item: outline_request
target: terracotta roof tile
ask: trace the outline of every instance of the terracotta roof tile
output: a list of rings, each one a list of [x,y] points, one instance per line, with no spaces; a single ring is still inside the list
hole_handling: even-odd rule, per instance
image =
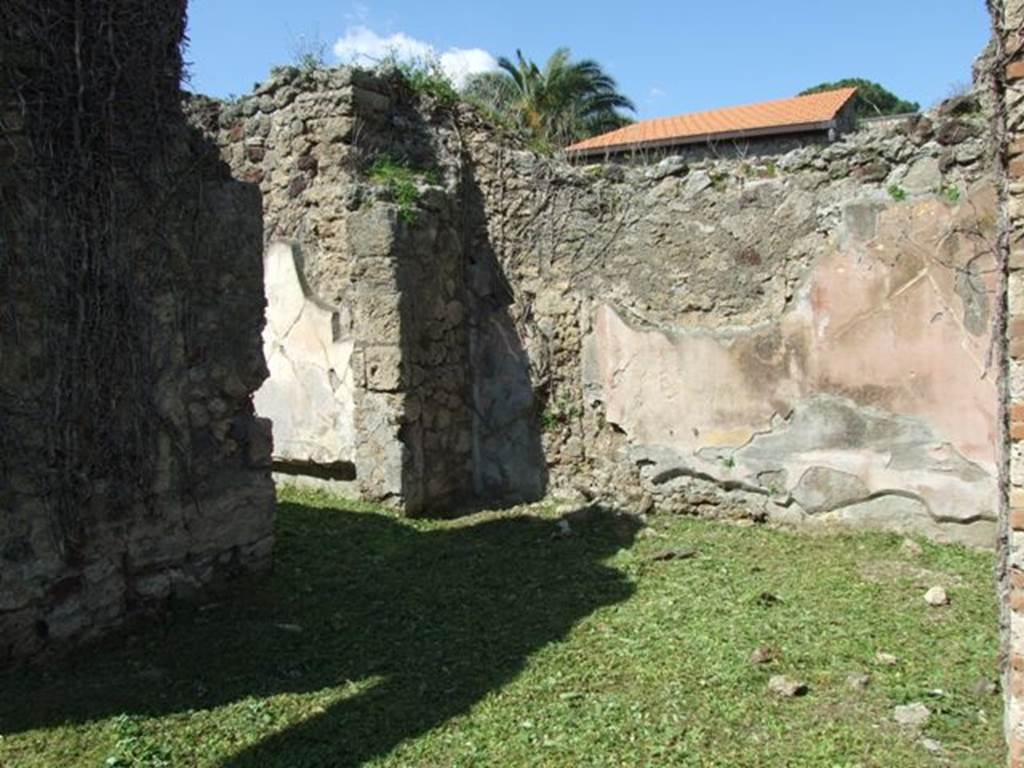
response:
[[[706,140],[714,140],[716,136],[748,133],[773,132],[778,129],[815,125],[832,121],[856,93],[856,88],[845,88],[805,96],[642,121],[577,143],[567,148],[571,152],[592,152],[627,148],[652,144],[690,143]]]

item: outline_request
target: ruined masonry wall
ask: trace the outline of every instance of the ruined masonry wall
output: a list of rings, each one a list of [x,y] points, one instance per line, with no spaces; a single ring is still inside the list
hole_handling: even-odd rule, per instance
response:
[[[301,281],[305,297],[294,301],[333,314],[333,328],[322,322],[318,337],[329,352],[295,366],[289,348],[308,359],[306,352],[267,330],[271,377],[256,398],[259,411],[275,421],[277,468],[331,480],[348,479],[342,463],[354,464],[356,492],[411,512],[446,507],[472,497],[471,395],[468,378],[469,332],[463,297],[463,249],[458,207],[447,191],[456,181],[458,167],[443,167],[445,150],[435,146],[408,93],[395,92],[389,83],[353,70],[303,72],[284,67],[247,97],[230,105],[194,98],[188,107],[194,122],[204,128],[238,176],[259,185],[264,200],[265,241],[291,249],[295,260],[279,261],[268,248],[268,262],[299,265],[287,282]],[[398,203],[386,190],[366,180],[372,163],[385,154],[429,174],[436,182],[422,192],[414,211]],[[312,391],[323,410],[310,402]],[[270,295],[270,307],[283,304]]]
[[[828,146],[808,146],[771,158],[689,160],[670,157],[652,166],[575,166],[533,153],[464,107],[445,107],[413,95],[397,77],[342,70],[307,72],[282,68],[251,96],[230,105],[207,104],[206,121],[235,172],[262,185],[269,238],[295,242],[312,289],[352,317],[356,475],[363,494],[415,511],[476,499],[490,503],[543,496],[599,498],[636,507],[899,531],[986,547],[995,543],[998,500],[998,398],[991,332],[996,316],[997,187],[984,94],[952,101],[927,116],[868,127]],[[404,206],[370,169],[384,155],[417,172],[415,200]]]
[[[803,148],[774,159],[689,163],[677,158],[637,170],[601,165],[574,169],[498,141],[488,130],[463,129],[473,175],[485,201],[485,223],[475,250],[493,249],[517,300],[510,309],[543,386],[542,439],[552,487],[570,495],[619,497],[639,507],[892,530],[992,547],[997,517],[997,388],[991,352],[995,288],[996,199],[986,120],[977,104],[959,101],[917,120],[864,130],[826,148]]]
[[[998,88],[1001,98],[1000,127],[1005,131],[1001,138],[1004,177],[1002,222],[1006,235],[1002,248],[1006,258],[1007,276],[1006,307],[1008,314],[1005,330],[1006,349],[1005,390],[1008,419],[1004,422],[1006,451],[1004,514],[1000,546],[1001,562],[1000,593],[1003,610],[1005,719],[1010,767],[1024,766],[1024,2],[1018,0],[993,4],[994,25],[1002,47],[996,65],[1000,78]]]
[[[89,46],[99,39],[89,76],[67,101],[8,100],[8,79],[0,84],[0,347],[0,664],[98,637],[138,614],[160,609],[170,597],[189,598],[219,579],[269,566],[273,542],[274,490],[270,475],[270,424],[254,417],[250,396],[267,375],[259,341],[263,317],[259,191],[228,176],[214,149],[186,124],[178,108],[178,44],[184,25],[184,2],[160,4],[127,0],[101,17],[84,7],[80,25],[58,8],[32,8],[33,23],[0,23],[0,58],[25,55],[21,96],[57,88],[51,72],[31,69],[35,47],[5,36],[47,28],[52,49],[68,50],[77,42],[91,58]],[[95,106],[81,133],[55,133],[54,144],[35,142],[54,125],[33,111],[38,103],[56,109],[56,122]],[[111,54],[132,74],[131,84],[107,82],[121,70],[101,64]],[[159,139],[153,139],[154,104],[168,106]],[[133,94],[149,70],[157,73],[161,88]],[[71,135],[96,143],[80,151]],[[113,199],[117,215],[108,219],[103,206]],[[115,91],[123,101],[104,107]]]

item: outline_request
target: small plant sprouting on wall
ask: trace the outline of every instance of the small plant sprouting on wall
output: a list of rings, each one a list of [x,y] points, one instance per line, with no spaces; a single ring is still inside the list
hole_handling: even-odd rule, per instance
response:
[[[438,57],[433,54],[410,57],[403,56],[397,49],[391,48],[374,66],[379,71],[394,71],[401,75],[407,86],[419,96],[429,98],[441,105],[451,107],[460,102],[460,94],[450,78],[445,72]]]
[[[445,73],[436,59],[426,59],[421,61],[403,62],[398,65],[398,69],[411,89],[421,96],[426,96],[445,106],[452,106],[458,103],[460,98],[457,90],[452,82]]]
[[[572,401],[570,397],[564,397],[548,405],[540,415],[541,429],[546,432],[552,431],[570,422],[583,416],[583,410],[581,405]]]
[[[293,41],[291,46],[292,59],[295,67],[305,73],[309,73],[327,66],[326,58],[327,46],[318,35],[307,37],[303,35]]]
[[[439,184],[439,174],[434,170],[419,170],[402,161],[397,160],[389,154],[380,154],[368,171],[368,177],[372,182],[385,188],[388,194],[398,206],[400,220],[409,225],[414,224],[417,218],[416,206],[422,195],[420,187],[424,183]]]
[[[545,409],[541,414],[540,420],[542,430],[545,432],[550,432],[557,428],[562,422],[557,414],[550,410]]]
[[[889,186],[887,191],[892,199],[898,202],[904,201],[907,197],[907,192],[899,185],[894,184]]]
[[[959,203],[961,196],[960,188],[954,184],[948,184],[941,187],[940,192],[951,205],[955,205]]]

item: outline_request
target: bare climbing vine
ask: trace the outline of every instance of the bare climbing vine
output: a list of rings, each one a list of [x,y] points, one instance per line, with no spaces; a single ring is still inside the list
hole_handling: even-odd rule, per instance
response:
[[[73,560],[81,546],[86,515],[117,516],[151,492],[159,417],[152,401],[156,386],[154,298],[170,290],[171,265],[185,256],[172,247],[166,231],[188,215],[167,205],[179,192],[169,171],[169,154],[181,140],[179,94],[185,1],[111,0],[6,0],[0,4],[0,396],[0,505],[15,503],[11,493],[43,500],[42,508],[54,510],[57,542],[66,559]]]

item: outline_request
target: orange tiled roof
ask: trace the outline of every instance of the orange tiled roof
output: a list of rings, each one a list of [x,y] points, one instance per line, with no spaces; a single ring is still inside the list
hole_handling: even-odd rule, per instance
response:
[[[588,153],[621,149],[653,144],[658,145],[684,144],[730,137],[786,132],[787,127],[795,130],[821,127],[832,120],[857,92],[855,88],[841,89],[792,98],[643,121],[568,146],[568,151]]]

